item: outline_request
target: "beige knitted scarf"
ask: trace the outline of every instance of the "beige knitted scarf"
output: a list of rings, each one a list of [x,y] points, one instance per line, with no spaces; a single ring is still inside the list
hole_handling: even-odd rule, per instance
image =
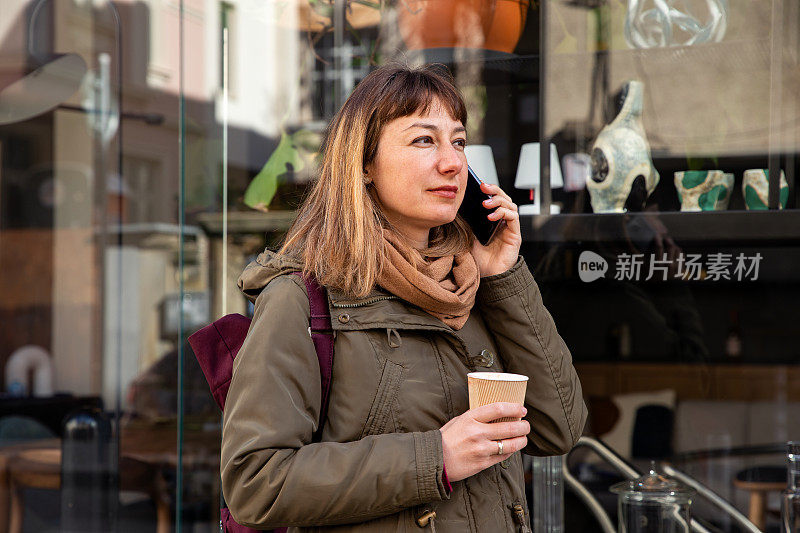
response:
[[[420,259],[416,267],[399,251],[401,247],[398,237],[386,229],[384,235],[384,250],[385,262],[377,281],[379,285],[391,293],[435,316],[454,329],[458,330],[464,325],[474,304],[479,284],[479,274],[476,261],[470,252],[463,252],[454,256]]]

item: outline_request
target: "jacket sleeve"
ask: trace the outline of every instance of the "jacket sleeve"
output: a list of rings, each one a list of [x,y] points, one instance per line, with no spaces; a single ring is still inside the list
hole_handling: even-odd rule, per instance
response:
[[[256,300],[255,315],[246,339],[235,361],[224,414],[221,457],[221,472],[223,493],[232,515],[240,524],[258,529],[282,526],[320,526],[360,522],[398,512],[407,507],[448,498],[442,479],[443,456],[440,430],[368,436],[355,442],[312,442],[312,435],[318,426],[321,398],[319,362],[308,329],[309,304],[305,290],[295,276],[280,276],[271,282]]]
[[[577,441],[583,430],[587,415],[580,382],[572,363],[570,352],[558,332],[551,316],[544,306],[539,289],[522,257],[506,272],[481,279],[477,301],[489,330],[497,342],[498,352],[508,372],[529,376],[525,402],[528,413],[526,417],[531,426],[528,445],[523,451],[532,455],[560,455],[568,452]]]

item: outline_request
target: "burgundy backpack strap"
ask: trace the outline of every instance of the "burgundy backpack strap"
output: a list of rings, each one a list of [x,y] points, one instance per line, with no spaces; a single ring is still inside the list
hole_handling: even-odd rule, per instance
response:
[[[313,439],[316,443],[320,440],[322,429],[326,418],[331,386],[334,349],[334,338],[331,321],[326,290],[317,281],[313,275],[304,278],[300,272],[294,272],[304,280],[307,290],[310,308],[310,334],[316,350],[320,368],[322,387],[322,400],[319,424]]]
[[[208,382],[212,395],[219,406],[223,411],[232,375],[233,361],[241,347],[248,331],[251,320],[239,314],[228,314],[189,336],[188,341]]]
[[[217,402],[223,407],[232,373],[232,362],[242,344],[247,332],[250,320],[240,315],[227,315],[194,335],[189,340],[199,360]],[[310,310],[310,325],[309,329],[316,351],[320,368],[322,385],[322,403],[318,428],[313,437],[314,442],[319,442],[327,411],[331,383],[334,347],[334,339],[326,291],[312,275],[305,279],[300,272],[294,272],[304,280],[308,295]],[[235,522],[226,506],[221,511],[220,527],[226,533],[256,533],[253,529],[243,526]],[[273,529],[272,533],[286,533],[287,527]],[[220,358],[221,353],[229,356]]]

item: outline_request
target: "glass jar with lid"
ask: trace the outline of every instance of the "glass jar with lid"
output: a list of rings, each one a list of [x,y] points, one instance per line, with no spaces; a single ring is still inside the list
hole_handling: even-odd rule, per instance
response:
[[[796,533],[800,532],[800,441],[792,441],[787,444],[787,489],[783,491],[782,510],[781,514],[782,522],[781,533]]]
[[[676,480],[658,473],[653,462],[649,472],[639,478],[618,483],[609,489],[618,495],[618,533],[687,533],[691,531],[690,525],[691,517],[690,508],[694,491]]]

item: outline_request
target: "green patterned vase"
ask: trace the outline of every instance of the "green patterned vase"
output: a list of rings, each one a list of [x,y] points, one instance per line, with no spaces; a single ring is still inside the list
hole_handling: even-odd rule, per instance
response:
[[[721,170],[691,171],[674,172],[674,179],[675,185],[681,205],[681,211],[718,211],[727,209],[734,183],[734,176],[730,173],[725,173]]]
[[[749,169],[744,172],[742,189],[745,205],[748,210],[768,210],[769,173],[768,169]],[[784,209],[787,203],[789,193],[788,184],[782,169],[780,175],[779,209]]]

